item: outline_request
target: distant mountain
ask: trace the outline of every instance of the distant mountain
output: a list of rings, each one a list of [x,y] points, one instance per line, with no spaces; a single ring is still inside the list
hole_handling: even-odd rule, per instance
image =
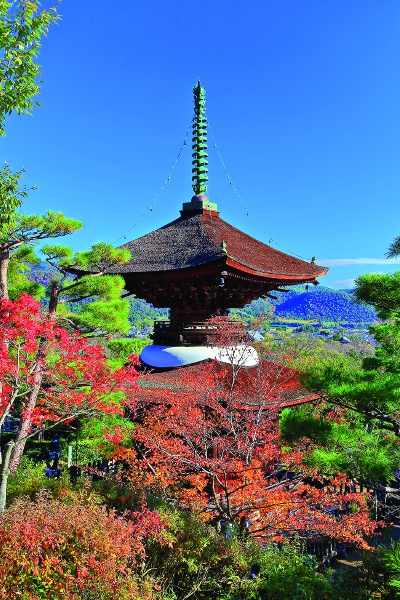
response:
[[[41,261],[38,265],[32,265],[29,271],[26,272],[27,277],[31,280],[41,284],[47,287],[51,279],[59,276],[59,272],[45,261]]]
[[[368,325],[376,320],[376,315],[373,309],[367,306],[355,302],[353,294],[347,292],[334,290],[326,287],[319,287],[311,291],[306,291],[287,298],[276,306],[275,316],[283,316],[287,318],[317,319],[327,321],[331,321],[355,324],[363,324]]]
[[[303,286],[296,286],[285,292],[271,292],[271,295],[276,296],[278,300],[266,299],[257,299],[243,309],[234,311],[244,317],[253,317],[267,315],[273,305],[276,317],[304,320],[316,320],[324,322],[346,323],[347,324],[368,326],[378,319],[372,308],[355,302],[353,290],[336,290],[322,286],[309,286],[308,290]]]

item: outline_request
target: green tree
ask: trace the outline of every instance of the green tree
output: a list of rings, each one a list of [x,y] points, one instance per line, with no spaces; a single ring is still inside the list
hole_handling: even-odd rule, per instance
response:
[[[316,357],[311,355],[310,360],[297,365],[303,372],[303,381],[307,387],[320,393],[330,406],[335,406],[343,411],[336,424],[330,423],[327,431],[323,430],[328,424],[313,423],[311,418],[300,411],[291,411],[282,417],[282,430],[286,437],[293,438],[295,430],[299,437],[308,437],[316,444],[322,444],[322,449],[313,453],[316,462],[329,471],[342,469],[354,476],[382,483],[393,476],[394,467],[398,467],[398,453],[397,448],[400,436],[400,415],[398,410],[400,401],[400,271],[390,274],[366,274],[356,280],[355,296],[358,302],[373,306],[380,321],[369,329],[378,343],[373,356],[356,357],[354,353],[339,353]],[[390,246],[388,255],[395,256],[399,253],[399,237]]]
[[[331,366],[313,370],[308,379],[308,383],[324,392],[331,403],[350,409],[363,416],[365,423],[372,427],[394,433],[396,437],[400,438],[400,416],[398,412],[400,397],[400,271],[390,274],[366,274],[356,280],[355,295],[358,301],[372,305],[382,322],[371,327],[371,331],[378,343],[374,356],[364,358],[363,368],[350,374]]]
[[[43,298],[45,294],[45,286],[39,282],[33,280],[28,276],[32,266],[36,266],[40,265],[40,260],[35,253],[33,248],[23,245],[12,253],[9,260],[7,277],[8,283],[8,292],[10,300],[15,300],[25,292],[37,300]]]
[[[380,483],[389,482],[398,463],[397,448],[400,435],[400,419],[398,413],[400,397],[400,381],[399,374],[384,369],[382,365],[377,368],[372,368],[370,363],[379,364],[376,356],[362,359],[353,353],[336,352],[322,355],[312,355],[297,366],[302,370],[301,379],[306,387],[321,396],[321,404],[312,412],[299,408],[283,412],[281,425],[284,436],[292,444],[307,440],[312,442],[308,462],[319,469],[322,474],[329,476],[343,471],[356,479]]]
[[[38,242],[48,239],[68,235],[81,228],[83,223],[74,219],[68,218],[62,213],[50,211],[43,215],[24,215],[12,209],[8,214],[9,226],[4,225],[0,231],[0,300],[9,297],[8,286],[9,274],[14,275],[22,264],[33,263],[37,260],[29,250]],[[14,262],[14,269],[9,271],[11,258]],[[12,195],[15,189],[15,182],[13,182]]]
[[[7,230],[11,226],[14,224],[16,211],[21,205],[23,200],[28,194],[28,190],[26,186],[20,187],[20,181],[24,174],[24,170],[14,173],[11,170],[10,166],[6,163],[0,171],[0,234]]]
[[[145,346],[151,344],[150,338],[132,338],[122,338],[110,340],[107,345],[108,350],[110,354],[109,362],[117,367],[122,367],[128,360],[131,355],[139,355]]]
[[[63,325],[85,334],[126,333],[129,328],[129,302],[121,298],[124,287],[124,280],[120,277],[107,274],[107,270],[128,260],[130,256],[129,251],[116,249],[107,244],[99,243],[86,252],[75,253],[68,247],[57,245],[48,245],[41,249],[54,270],[46,290],[48,296],[47,319],[63,320]],[[82,222],[67,217],[63,214],[49,211],[44,215],[23,215],[16,210],[20,199],[18,189],[20,177],[12,177],[8,194],[9,198],[8,225],[4,225],[0,231],[0,301],[8,299],[9,293],[8,287],[10,276],[12,283],[12,297],[16,298],[22,292],[27,291],[39,294],[42,288],[31,284],[22,271],[27,263],[32,264],[37,260],[33,252],[34,245],[43,240],[65,236],[81,228]],[[42,377],[38,368],[35,384],[30,391],[24,415],[21,419],[17,439],[17,448],[12,457],[10,467],[13,471],[18,464],[24,449],[24,440],[31,426],[30,416],[35,406],[42,383]],[[45,335],[41,337],[38,351],[39,363],[46,357],[48,342]],[[80,278],[72,279],[67,272],[74,267],[84,271],[88,274]]]
[[[70,247],[53,244],[44,246],[41,251],[53,269],[49,274],[47,286],[32,281],[24,275],[30,265],[38,264],[39,259],[34,252],[35,246],[40,242],[68,235],[82,228],[82,223],[78,220],[66,217],[63,213],[49,211],[43,215],[24,215],[17,210],[29,191],[24,187],[19,187],[23,171],[13,174],[7,165],[0,173],[0,211],[3,207],[4,220],[0,227],[0,300],[7,298],[15,299],[25,291],[35,297],[48,295],[48,313],[50,317],[57,316],[65,320],[64,325],[69,325],[83,333],[126,333],[129,328],[129,301],[120,299],[124,288],[124,280],[120,277],[107,274],[108,269],[126,262],[130,257],[129,251],[116,249],[106,243],[97,243],[88,251],[74,253]],[[82,277],[73,279],[69,273],[74,269],[87,273]]]
[[[293,409],[286,408],[281,412],[280,427],[283,438],[290,444],[296,444],[299,440],[307,439],[308,448],[303,459],[303,463],[315,469],[326,477],[331,477],[344,472],[353,479],[360,481],[374,481],[379,482],[390,481],[397,464],[396,452],[397,448],[397,441],[394,435],[389,435],[381,430],[372,430],[364,427],[364,421],[356,416],[333,411],[330,404],[322,404],[310,410],[309,405]]]
[[[399,234],[393,241],[389,247],[386,255],[388,259],[389,258],[394,258],[400,256],[400,236]]]
[[[389,549],[382,549],[382,556],[383,562],[389,572],[389,584],[396,592],[396,597],[400,596],[400,545],[398,542],[393,544]]]
[[[47,261],[54,269],[55,274],[51,279],[47,290],[48,298],[48,309],[50,315],[58,315],[59,319],[64,321],[64,326],[69,326],[85,334],[101,335],[107,333],[125,333],[130,329],[129,316],[129,301],[121,297],[124,290],[124,281],[122,277],[109,274],[108,270],[115,266],[125,263],[130,257],[130,251],[117,249],[109,244],[100,242],[94,245],[87,251],[75,253],[68,246],[54,245],[44,246],[41,251],[45,256]],[[71,279],[70,273],[77,270],[85,275]]]
[[[395,373],[400,370],[400,270],[391,274],[367,274],[360,277],[356,280],[356,297],[360,302],[372,304],[382,322],[371,327],[370,330],[379,344],[373,362],[366,363],[366,367],[376,368],[380,367],[388,372]]]
[[[5,118],[15,111],[19,114],[30,114],[35,106],[41,104],[33,98],[39,94],[41,69],[37,61],[42,39],[47,33],[51,25],[56,23],[60,18],[55,7],[40,9],[40,3],[36,0],[1,0],[0,5],[0,135],[5,135]]]

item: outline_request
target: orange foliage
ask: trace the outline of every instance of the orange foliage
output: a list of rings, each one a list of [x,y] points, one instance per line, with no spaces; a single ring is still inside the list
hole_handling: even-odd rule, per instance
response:
[[[139,513],[118,516],[85,495],[74,496],[66,503],[51,498],[43,492],[34,503],[24,498],[18,498],[0,519],[0,599],[13,600],[22,597],[38,600],[44,597],[77,600],[82,597],[83,591],[91,597],[100,597],[104,600],[140,598],[144,600],[153,598],[144,578],[141,582],[141,562],[144,558],[144,546],[146,539],[159,534],[161,527],[161,521],[157,513],[144,509]]]
[[[323,535],[364,546],[363,533],[371,533],[377,525],[369,519],[366,497],[352,493],[340,493],[334,485],[316,486],[312,476],[302,464],[303,452],[281,451],[276,415],[282,407],[302,401],[296,372],[276,364],[263,362],[257,368],[235,370],[229,365],[212,362],[163,373],[153,374],[141,381],[136,419],[135,451],[124,450],[124,458],[131,468],[131,478],[134,483],[158,489],[168,498],[180,505],[199,510],[205,519],[223,520],[244,527],[250,522],[250,531],[255,537],[279,540],[285,535]],[[287,472],[293,480],[288,481]]]

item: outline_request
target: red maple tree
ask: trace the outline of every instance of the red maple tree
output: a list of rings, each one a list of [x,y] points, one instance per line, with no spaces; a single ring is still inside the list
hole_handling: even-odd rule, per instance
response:
[[[71,334],[58,325],[56,321],[42,314],[41,305],[26,294],[16,301],[3,300],[0,305],[0,428],[11,413],[16,412],[21,420],[18,436],[8,442],[1,465],[0,496],[0,509],[4,510],[10,463],[21,455],[26,439],[36,434],[43,423],[59,423],[73,420],[83,415],[90,416],[100,412],[123,413],[125,403],[129,402],[130,408],[134,407],[134,392],[137,374],[133,364],[115,371],[108,365],[104,350],[101,346],[92,345],[79,334]]]
[[[136,451],[124,451],[124,458],[131,463],[133,480],[162,492],[165,498],[180,505],[200,511],[204,518],[243,530],[250,526],[250,533],[259,539],[280,540],[286,535],[325,536],[365,546],[363,534],[372,532],[377,524],[369,518],[367,498],[355,492],[340,492],[341,477],[325,485],[317,481],[318,475],[309,471],[302,462],[305,452],[293,452],[281,447],[277,417],[281,407],[298,403],[299,382],[294,371],[273,363],[262,362],[253,369],[239,369],[213,361],[208,363],[151,375],[141,380],[134,437]]]

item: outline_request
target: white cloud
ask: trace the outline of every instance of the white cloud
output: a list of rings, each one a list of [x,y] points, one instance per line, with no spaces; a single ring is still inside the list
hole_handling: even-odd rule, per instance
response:
[[[389,259],[381,258],[342,258],[322,259],[318,259],[318,264],[328,267],[352,266],[369,265],[383,265],[400,264],[400,257],[398,258],[393,258]]]
[[[336,280],[331,283],[330,286],[337,286],[341,288],[347,289],[352,288],[354,287],[355,279],[353,278],[349,278],[351,279]]]

